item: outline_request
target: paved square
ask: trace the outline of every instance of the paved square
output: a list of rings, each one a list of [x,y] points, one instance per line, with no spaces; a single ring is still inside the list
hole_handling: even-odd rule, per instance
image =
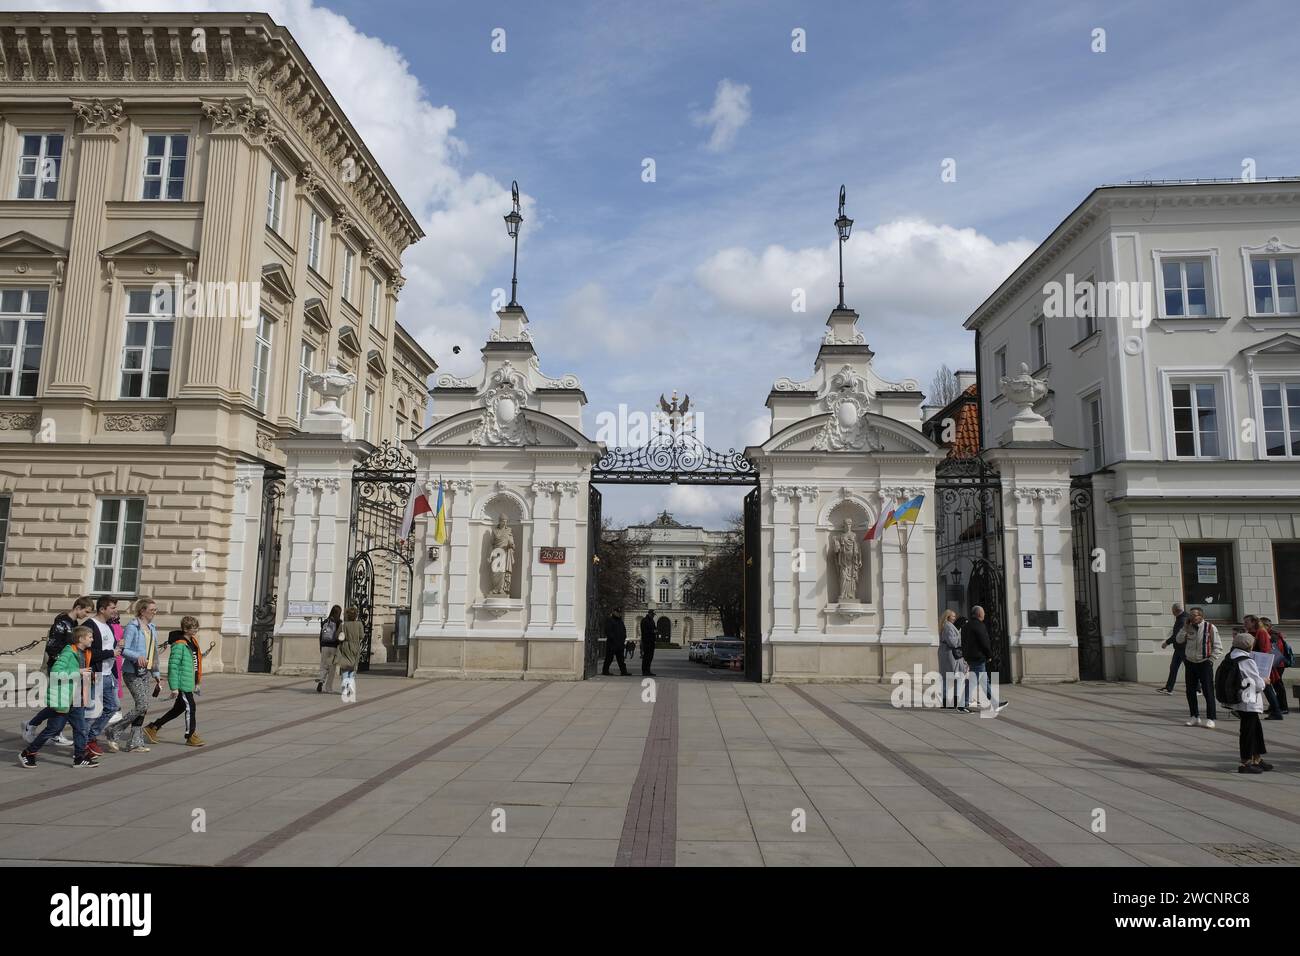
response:
[[[183,748],[179,731],[169,727],[150,754],[105,754],[98,770],[72,770],[68,751],[47,747],[34,771],[19,768],[17,725],[29,713],[9,707],[0,735],[0,862],[241,865],[638,866],[1215,866],[1288,864],[1300,861],[1300,726],[1290,720],[1264,724],[1274,773],[1247,777],[1236,774],[1236,722],[1229,716],[1214,730],[1184,727],[1185,701],[1133,684],[1020,685],[1005,689],[1011,706],[995,719],[891,707],[888,684],[758,685],[700,672],[698,681],[660,676],[653,701],[644,701],[641,678],[599,678],[581,683],[430,681],[362,675],[355,704],[315,693],[311,680],[249,675],[210,675],[198,708],[207,748]]]

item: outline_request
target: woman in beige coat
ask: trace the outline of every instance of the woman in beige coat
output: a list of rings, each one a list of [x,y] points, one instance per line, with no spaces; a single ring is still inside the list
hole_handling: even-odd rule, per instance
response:
[[[359,618],[358,610],[354,607],[349,607],[346,612],[341,630],[341,641],[337,650],[336,662],[342,677],[342,691],[345,696],[349,694],[349,686],[355,696],[355,673],[359,664],[363,634],[363,628]]]

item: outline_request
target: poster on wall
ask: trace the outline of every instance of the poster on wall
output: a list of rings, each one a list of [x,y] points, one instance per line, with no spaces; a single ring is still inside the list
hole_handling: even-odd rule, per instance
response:
[[[1217,559],[1215,556],[1197,556],[1196,560],[1197,564],[1197,584],[1218,584]]]

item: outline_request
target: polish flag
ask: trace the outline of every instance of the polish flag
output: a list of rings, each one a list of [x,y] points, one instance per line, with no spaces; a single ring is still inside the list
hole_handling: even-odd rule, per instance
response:
[[[864,535],[864,540],[874,540],[879,536],[889,518],[893,513],[892,498],[888,503],[882,504],[882,508],[877,523]]]
[[[412,531],[414,519],[420,515],[432,513],[433,510],[425,494],[412,494],[408,498],[399,535],[400,540],[408,539]]]

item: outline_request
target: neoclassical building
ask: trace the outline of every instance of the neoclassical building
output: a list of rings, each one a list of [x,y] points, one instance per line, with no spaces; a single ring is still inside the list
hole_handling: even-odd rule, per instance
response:
[[[79,593],[154,596],[168,628],[184,613],[199,617],[210,669],[247,667],[256,603],[271,609],[288,569],[279,561],[284,441],[298,434],[315,401],[308,379],[333,364],[355,376],[358,386],[348,395],[349,438],[361,443],[408,438],[423,427],[432,359],[395,320],[402,251],[423,235],[418,224],[289,32],[262,14],[32,14],[8,14],[0,33],[0,343],[0,416],[0,511],[6,518],[0,624],[9,634],[36,634]],[[332,510],[327,485],[309,489],[310,502],[288,494],[289,506]]]
[[[728,533],[680,523],[666,510],[647,525],[630,525],[627,530],[646,537],[644,556],[634,560],[634,568],[639,580],[638,588],[625,610],[625,618],[629,628],[643,618],[648,611],[653,611],[661,634],[666,631],[671,642],[684,645],[687,641],[724,636],[719,616],[691,608],[687,596],[690,580],[724,541]]]

